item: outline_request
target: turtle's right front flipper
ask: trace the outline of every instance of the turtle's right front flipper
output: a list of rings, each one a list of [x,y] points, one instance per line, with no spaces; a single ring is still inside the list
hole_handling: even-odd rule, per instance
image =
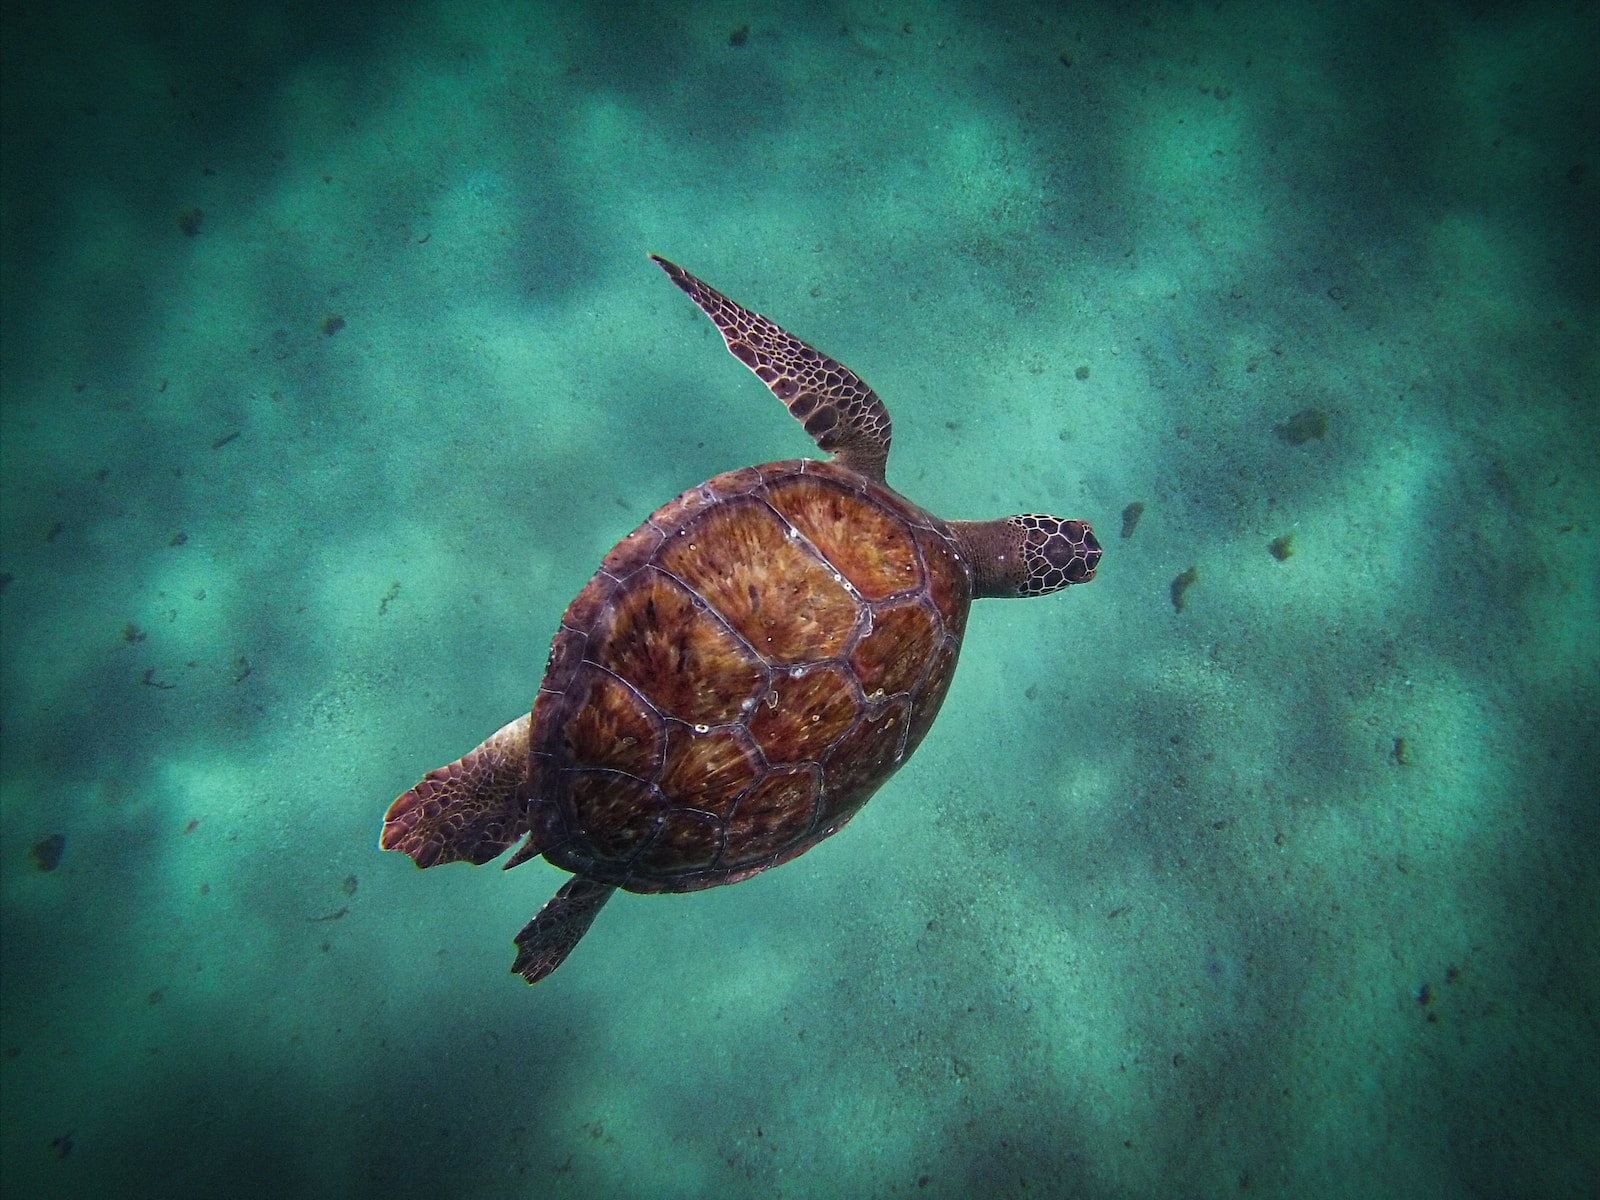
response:
[[[529,713],[509,723],[460,760],[435,770],[393,802],[386,814],[380,844],[383,849],[402,851],[424,868],[443,862],[463,861],[482,865],[500,854],[529,830],[527,795],[529,767]]]
[[[600,910],[616,889],[580,876],[567,882],[514,939],[519,951],[512,968],[512,972],[520,974],[531,984],[538,982],[557,968],[589,928]]]

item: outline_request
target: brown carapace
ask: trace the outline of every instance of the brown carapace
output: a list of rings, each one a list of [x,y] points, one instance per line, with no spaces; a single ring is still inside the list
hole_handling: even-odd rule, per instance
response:
[[[1031,514],[982,522],[943,522],[897,494],[883,479],[891,435],[890,416],[876,394],[852,372],[664,259],[651,257],[716,324],[732,353],[764,382],[832,458],[776,462],[720,474],[660,508],[610,552],[562,618],[532,711],[512,721],[461,760],[431,772],[387,810],[380,845],[406,853],[422,868],[453,860],[484,864],[522,840],[506,867],[540,856],[575,875],[517,936],[513,970],[534,983],[558,967],[614,891],[682,892],[736,882],[795,857],[841,828],[917,748],[939,709],[955,668],[971,600],[982,596],[1038,596],[1093,578],[1102,548],[1085,522]]]

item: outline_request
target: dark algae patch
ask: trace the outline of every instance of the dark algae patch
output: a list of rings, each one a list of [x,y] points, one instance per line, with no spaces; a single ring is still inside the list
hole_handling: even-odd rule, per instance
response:
[[[32,848],[31,853],[38,871],[47,872],[55,871],[64,853],[66,842],[64,835],[57,833],[35,844]]]
[[[1185,606],[1185,597],[1188,590],[1199,578],[1197,567],[1192,566],[1172,580],[1170,590],[1171,600],[1176,612],[1182,612]]]
[[[1328,428],[1327,414],[1320,409],[1308,408],[1297,412],[1285,422],[1274,427],[1274,432],[1279,439],[1289,444],[1299,446],[1312,439],[1322,439],[1326,435]]]
[[[1268,546],[1268,550],[1274,559],[1280,562],[1286,561],[1294,553],[1293,534],[1289,533],[1273,539]]]
[[[1145,508],[1144,503],[1135,501],[1127,505],[1122,511],[1121,537],[1126,540],[1132,536]]]

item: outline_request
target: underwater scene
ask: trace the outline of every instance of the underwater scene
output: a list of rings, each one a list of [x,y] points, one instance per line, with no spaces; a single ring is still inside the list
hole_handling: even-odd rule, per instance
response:
[[[0,94],[0,1194],[10,1197],[916,1198],[1593,1197],[1600,1170],[1600,5],[1577,2],[623,3],[5,2]]]

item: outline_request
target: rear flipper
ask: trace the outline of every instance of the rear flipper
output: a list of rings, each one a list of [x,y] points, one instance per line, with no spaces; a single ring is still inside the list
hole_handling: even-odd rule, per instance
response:
[[[500,854],[529,829],[526,799],[530,713],[511,722],[455,763],[437,769],[393,802],[386,815],[380,842],[382,849],[402,851],[424,868],[443,862],[464,861],[482,865]]]
[[[511,970],[521,975],[532,985],[557,968],[589,928],[600,910],[616,889],[580,876],[567,882],[514,939],[519,951]]]

